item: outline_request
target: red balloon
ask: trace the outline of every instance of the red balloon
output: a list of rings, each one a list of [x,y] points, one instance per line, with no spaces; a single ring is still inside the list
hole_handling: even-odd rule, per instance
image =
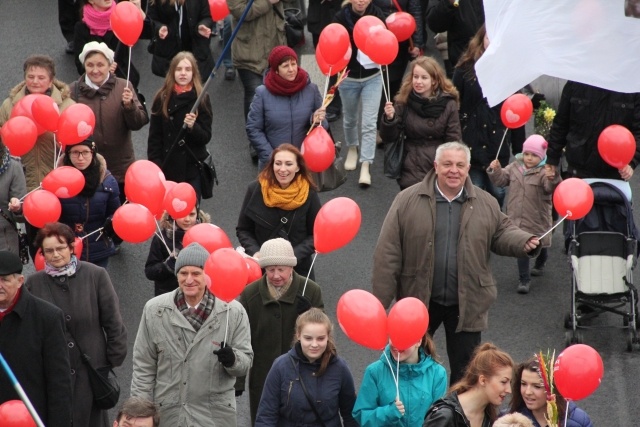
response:
[[[0,405],[0,425],[4,427],[37,427],[35,422],[25,405],[21,400],[9,400]]]
[[[57,138],[62,145],[72,145],[83,141],[92,134],[95,127],[95,114],[88,105],[76,103],[65,109],[60,115],[58,122]]]
[[[146,160],[137,160],[129,166],[125,174],[125,193],[128,200],[145,206],[150,210],[152,214],[156,214],[162,211],[165,194],[164,175],[158,166],[153,162]]]
[[[44,269],[45,267],[45,260],[43,255],[41,251],[41,249],[38,249],[35,256],[34,261],[35,271],[40,271]]]
[[[263,274],[261,269],[258,263],[255,259],[251,258],[244,258],[248,269],[248,273],[247,284],[249,284],[261,278]]]
[[[594,201],[593,189],[584,180],[577,178],[570,178],[561,182],[557,187],[553,195],[553,203],[555,208],[559,215],[563,217],[567,215],[569,219],[576,220],[584,217],[592,208]]]
[[[325,129],[321,126],[317,126],[307,135],[303,142],[301,152],[309,169],[314,172],[322,172],[331,166],[335,159],[335,146],[331,137]]]
[[[174,185],[165,195],[163,204],[166,211],[175,219],[185,217],[192,211],[196,204],[197,195],[191,184],[183,182]]]
[[[320,49],[323,58],[331,65],[337,64],[344,56],[350,44],[350,40],[348,32],[344,26],[338,23],[332,23],[325,27],[320,34],[318,45],[318,49]]]
[[[429,322],[429,315],[426,307],[424,303],[418,299],[413,297],[408,297],[400,300],[392,307],[387,320],[387,326],[390,339],[393,346],[398,350],[402,351],[421,341],[427,330]]]
[[[353,34],[354,41],[357,48],[363,51],[366,49],[366,43],[369,37],[371,31],[375,32],[379,29],[385,29],[386,27],[382,20],[372,15],[367,15],[360,18],[356,23],[354,27]]]
[[[29,94],[20,99],[13,107],[10,116],[11,118],[20,116],[27,117],[33,121],[37,128],[37,134],[40,135],[44,133],[47,129],[37,123],[33,115],[32,108],[33,104],[37,99],[42,98],[49,98],[43,94]]]
[[[351,58],[352,54],[352,50],[351,46],[349,46],[343,58],[335,64],[329,65],[326,60],[322,56],[320,50],[316,47],[316,60],[320,70],[325,75],[333,76],[343,70],[348,64]]]
[[[212,253],[207,260],[204,267],[205,272],[211,279],[211,284],[209,289],[216,297],[221,299],[228,303],[237,297],[242,291],[246,285],[249,272],[245,260],[241,254],[231,248],[221,248]]]
[[[221,228],[213,224],[207,223],[203,223],[201,224],[197,224],[189,229],[185,234],[183,238],[183,247],[187,246],[191,243],[196,242],[200,244],[210,253],[212,253],[221,248],[233,248],[232,244],[227,235]]]
[[[26,196],[23,203],[23,212],[26,220],[32,225],[37,228],[42,228],[46,223],[59,221],[58,220],[61,214],[61,205],[57,196],[50,192],[45,190],[36,190]]]
[[[0,133],[2,137],[2,141],[7,147],[12,155],[21,156],[29,152],[34,146],[38,137],[36,124],[29,118],[22,116],[17,116],[9,119],[1,128]]]
[[[356,343],[368,348],[375,350],[382,350],[386,345],[388,340],[387,327],[387,317],[384,308],[378,299],[370,293],[364,290],[358,289],[354,289],[348,291],[341,296],[338,302],[337,309],[337,316],[340,327],[347,336]]]
[[[154,217],[147,207],[136,203],[128,203],[119,207],[115,212],[112,220],[113,228],[117,235],[125,241],[132,243],[140,243],[145,241],[154,235],[156,229],[156,225]]]
[[[209,5],[211,16],[214,21],[218,21],[222,20],[227,17],[230,13],[226,0],[209,0]]]
[[[76,237],[74,240],[74,249],[73,251],[76,256],[79,259],[81,257],[83,249],[83,241],[80,237]]]
[[[116,5],[110,16],[110,22],[111,28],[119,40],[124,44],[131,47],[138,41],[143,29],[143,17],[141,11],[133,3],[126,1],[122,1]]]
[[[372,33],[370,35],[366,43],[366,49],[361,50],[374,62],[381,65],[389,65],[396,59],[399,49],[398,41],[395,35],[387,29],[378,29]]]
[[[414,17],[409,13],[401,11],[390,14],[385,20],[387,27],[396,37],[399,42],[407,40],[412,36],[416,29],[416,23]]]
[[[610,125],[602,131],[598,139],[598,151],[603,160],[613,167],[621,169],[628,165],[633,158],[635,154],[637,146],[636,141],[632,133],[626,127],[619,125]]]
[[[49,96],[42,95],[36,98],[32,103],[31,110],[34,121],[37,125],[51,132],[56,132],[58,127],[58,122],[60,114],[59,108],[56,102]]]
[[[554,381],[560,394],[566,399],[575,401],[583,399],[592,394],[600,386],[604,371],[603,361],[597,351],[588,345],[580,344],[576,344],[565,349],[558,357],[554,366]]]
[[[85,178],[81,171],[71,166],[62,166],[54,169],[45,176],[41,184],[43,189],[55,194],[59,198],[70,198],[79,194],[85,186]]]
[[[361,212],[359,207],[355,201],[346,197],[339,197],[331,200],[322,206],[317,215],[314,224],[314,244],[315,248],[318,253],[327,253],[340,248],[348,244],[355,236],[358,232],[361,222]]]
[[[533,112],[533,105],[531,99],[527,96],[523,94],[516,94],[507,98],[503,103],[501,110],[501,119],[503,123],[507,128],[512,129],[518,128],[525,125],[530,118]]]

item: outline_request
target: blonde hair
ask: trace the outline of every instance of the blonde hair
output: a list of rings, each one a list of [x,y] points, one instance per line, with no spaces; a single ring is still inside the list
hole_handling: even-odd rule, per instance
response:
[[[493,427],[534,427],[532,421],[524,415],[519,413],[511,413],[513,414],[508,414],[501,417],[494,422]]]
[[[424,56],[420,56],[414,60],[409,64],[410,72],[406,73],[404,77],[400,88],[394,99],[398,104],[406,104],[408,100],[409,95],[413,89],[413,72],[416,66],[420,67],[428,73],[434,83],[432,95],[436,94],[439,91],[448,94],[459,104],[459,95],[458,91],[451,81],[447,78],[445,73],[441,66],[432,58]]]

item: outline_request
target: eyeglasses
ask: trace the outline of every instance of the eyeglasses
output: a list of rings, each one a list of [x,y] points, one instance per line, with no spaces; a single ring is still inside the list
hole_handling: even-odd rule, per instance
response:
[[[63,246],[61,246],[53,248],[47,248],[43,249],[43,253],[46,255],[52,255],[55,253],[53,252],[62,253],[70,247],[67,245]]]
[[[80,157],[84,158],[88,158],[92,153],[92,151],[88,150],[84,151],[70,151],[70,156],[76,159],[80,158]]]

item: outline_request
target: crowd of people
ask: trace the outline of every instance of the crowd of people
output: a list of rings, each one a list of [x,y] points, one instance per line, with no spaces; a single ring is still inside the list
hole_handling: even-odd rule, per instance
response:
[[[537,359],[516,364],[506,352],[481,340],[498,290],[488,261],[491,253],[518,259],[518,293],[529,293],[531,276],[542,276],[552,236],[538,237],[552,226],[552,192],[565,176],[630,179],[640,159],[640,147],[629,165],[615,170],[596,155],[597,134],[611,123],[625,125],[640,140],[640,94],[621,94],[571,81],[566,84],[548,140],[536,134],[525,139],[523,129],[505,134],[498,107],[489,107],[473,67],[489,45],[481,0],[402,0],[309,1],[308,24],[316,46],[322,28],[334,21],[345,26],[351,38],[350,74],[341,84],[330,107],[324,106],[320,91],[299,65],[297,52],[286,45],[283,1],[255,0],[234,40],[225,78],[239,77],[243,85],[246,136],[259,168],[257,179],[248,186],[238,217],[236,234],[246,256],[255,258],[264,275],[246,286],[237,299],[226,302],[211,293],[204,270],[210,252],[197,242],[183,247],[183,237],[194,225],[212,220],[200,207],[202,182],[197,165],[210,155],[207,148],[213,134],[212,93],[203,93],[203,84],[214,66],[209,40],[216,28],[206,0],[132,0],[145,19],[145,30],[151,39],[152,73],[165,78],[148,109],[137,88],[146,71],[126,67],[130,57],[109,26],[114,0],[59,1],[60,25],[80,76],[68,85],[56,79],[54,60],[45,55],[31,55],[24,63],[24,76],[0,107],[0,125],[10,119],[13,106],[29,94],[48,94],[62,111],[77,102],[89,106],[97,119],[91,136],[77,144],[58,147],[52,132],[41,132],[32,151],[19,158],[0,144],[0,350],[46,426],[109,426],[108,410],[97,403],[90,373],[94,369],[104,375],[125,361],[129,340],[107,267],[121,242],[111,223],[115,211],[126,201],[125,172],[135,160],[131,134],[149,124],[147,156],[172,181],[189,183],[196,192],[197,205],[181,219],[163,212],[146,261],[145,276],[154,283],[154,297],[145,304],[133,348],[133,375],[130,391],[113,427],[195,425],[236,426],[236,398],[248,389],[252,426],[546,426],[547,390]],[[347,170],[360,169],[358,184],[370,188],[377,137],[387,143],[405,135],[398,194],[387,212],[374,252],[372,292],[386,308],[404,297],[418,297],[430,311],[428,333],[404,350],[389,344],[367,368],[358,391],[346,359],[338,355],[333,333],[334,323],[324,311],[322,285],[313,272],[314,223],[321,206],[317,186],[300,150],[309,126],[329,126],[343,116]],[[44,268],[25,278],[16,223],[23,222],[21,200],[58,166],[74,167],[84,176],[84,186],[75,197],[61,199],[61,220],[38,227],[25,223],[31,257],[43,256]],[[359,53],[353,38],[354,24],[365,15],[383,19],[399,9],[413,14],[418,27],[411,40],[399,44],[399,56],[389,67],[391,97],[384,99],[382,72]],[[448,33],[448,65],[423,55],[427,32]],[[555,392],[559,415],[569,417],[565,427],[591,427],[589,415]],[[443,324],[450,375],[437,354],[432,337]],[[0,403],[20,398],[6,375],[0,373]],[[247,0],[228,0],[231,25],[237,25]],[[563,152],[568,166],[560,167]]]

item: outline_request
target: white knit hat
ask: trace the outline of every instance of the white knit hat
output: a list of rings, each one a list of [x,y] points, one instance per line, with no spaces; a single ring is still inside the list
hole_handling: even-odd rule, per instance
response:
[[[86,58],[89,54],[93,52],[97,52],[102,53],[111,65],[114,61],[114,51],[109,48],[104,42],[92,41],[85,44],[82,51],[79,56],[79,59],[82,64],[84,64]]]
[[[270,266],[289,266],[293,267],[297,265],[297,260],[290,242],[282,238],[276,238],[264,242],[260,250],[259,266],[263,268]]]

